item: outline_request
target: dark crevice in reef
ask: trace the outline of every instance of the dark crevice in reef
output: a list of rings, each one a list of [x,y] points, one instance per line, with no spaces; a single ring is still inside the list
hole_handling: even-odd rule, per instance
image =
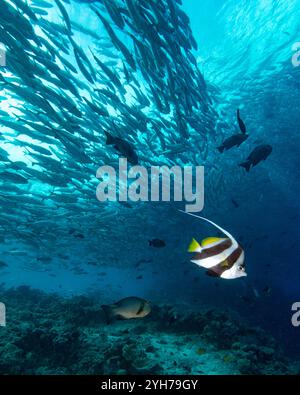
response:
[[[129,321],[117,321],[107,326],[100,307],[101,303],[91,298],[82,296],[66,299],[22,286],[16,289],[5,290],[0,291],[0,300],[7,306],[7,327],[0,327],[0,374],[164,374],[297,374],[296,365],[291,365],[273,338],[267,333],[258,328],[252,328],[234,320],[226,313],[210,310],[201,313],[182,311],[169,305],[155,306],[151,314],[143,320]]]

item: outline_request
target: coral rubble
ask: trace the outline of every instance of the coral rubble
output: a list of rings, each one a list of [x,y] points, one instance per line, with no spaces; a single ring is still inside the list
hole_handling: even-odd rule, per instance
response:
[[[16,289],[5,290],[0,291],[0,300],[7,305],[7,327],[0,327],[0,374],[195,374],[296,374],[296,369],[289,361],[273,338],[267,333],[258,328],[252,328],[231,318],[227,313],[215,311],[191,312],[167,305],[155,306],[150,316],[142,320],[116,321],[107,326],[98,301],[88,297],[75,297],[71,299],[65,299],[56,295],[51,295],[22,286]]]

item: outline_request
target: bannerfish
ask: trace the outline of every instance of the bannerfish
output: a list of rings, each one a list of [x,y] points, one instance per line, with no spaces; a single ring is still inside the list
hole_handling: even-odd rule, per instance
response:
[[[209,237],[203,240],[200,245],[194,238],[188,247],[188,252],[194,252],[196,253],[191,262],[208,269],[207,274],[214,277],[220,277],[226,279],[233,279],[246,276],[244,260],[245,260],[245,255],[242,248],[229,232],[228,232],[213,222],[205,218],[189,213],[185,213],[187,214],[203,220],[213,225],[227,236],[226,238],[214,237]]]
[[[259,145],[251,152],[246,161],[238,165],[246,169],[247,172],[249,172],[251,167],[255,166],[262,161],[267,159],[267,158],[271,153],[273,148],[269,145]]]
[[[116,137],[114,137],[107,132],[105,132],[107,138],[106,143],[108,145],[113,145],[116,150],[127,158],[127,159],[131,164],[136,165],[138,164],[138,157],[131,144],[124,140],[120,138]]]
[[[240,116],[240,112],[238,108],[237,113],[237,118],[239,126],[241,133],[233,135],[226,139],[225,140],[222,144],[222,145],[218,147],[219,152],[223,153],[225,150],[229,150],[235,146],[239,147],[249,136],[247,133],[246,127],[243,121]]]
[[[149,240],[149,246],[151,246],[157,248],[162,248],[166,246],[166,245],[165,241],[158,239],[151,239],[153,240]]]
[[[115,303],[110,305],[103,305],[101,306],[106,316],[108,324],[113,319],[126,319],[143,318],[148,315],[151,311],[151,307],[150,302],[138,297],[127,297]]]

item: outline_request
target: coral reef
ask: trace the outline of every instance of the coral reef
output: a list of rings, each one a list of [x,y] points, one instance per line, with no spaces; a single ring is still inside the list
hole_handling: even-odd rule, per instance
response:
[[[267,333],[258,328],[250,328],[245,324],[232,319],[228,313],[213,311],[195,312],[166,305],[155,306],[151,314],[144,320],[116,321],[107,326],[99,302],[87,297],[76,297],[68,299],[34,290],[24,286],[16,289],[5,290],[0,291],[0,300],[7,305],[7,327],[0,327],[0,374],[7,374],[292,374],[297,373],[297,367],[292,365],[273,338]]]

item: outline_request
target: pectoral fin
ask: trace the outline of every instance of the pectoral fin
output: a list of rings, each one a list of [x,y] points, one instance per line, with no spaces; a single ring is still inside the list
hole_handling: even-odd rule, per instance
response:
[[[143,310],[145,306],[145,304],[146,303],[142,302],[136,314],[137,315],[141,314],[141,313]]]

